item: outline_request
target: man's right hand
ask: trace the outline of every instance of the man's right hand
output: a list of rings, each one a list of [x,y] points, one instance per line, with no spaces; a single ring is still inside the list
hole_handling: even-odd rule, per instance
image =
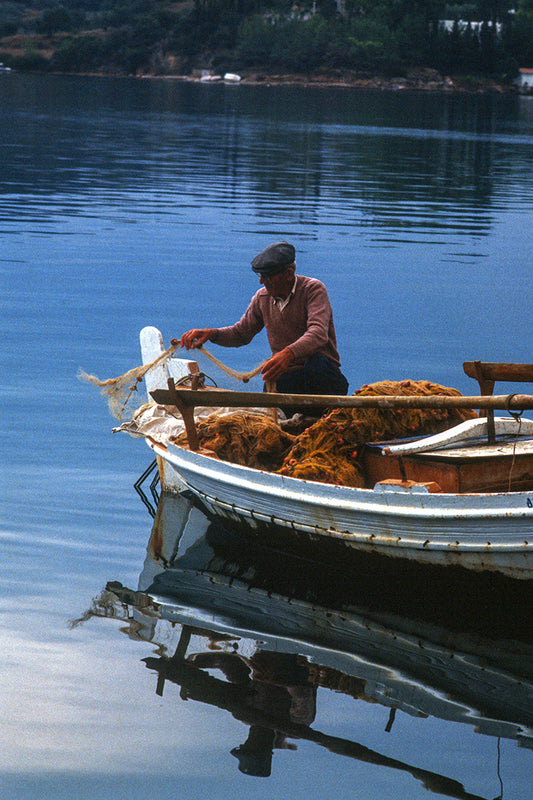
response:
[[[186,348],[187,350],[201,347],[206,341],[210,341],[216,334],[216,329],[207,328],[205,329],[192,329],[182,335],[179,341],[180,347]],[[177,343],[176,338],[170,341],[173,344]]]

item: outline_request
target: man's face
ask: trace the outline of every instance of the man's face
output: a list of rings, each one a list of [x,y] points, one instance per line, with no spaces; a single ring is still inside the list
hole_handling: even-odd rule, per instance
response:
[[[294,267],[289,267],[273,275],[260,275],[260,282],[265,288],[268,294],[272,297],[286,299],[290,294],[294,280]]]

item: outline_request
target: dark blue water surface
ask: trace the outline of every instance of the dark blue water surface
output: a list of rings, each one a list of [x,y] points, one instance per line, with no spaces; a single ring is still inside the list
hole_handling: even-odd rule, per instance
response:
[[[308,595],[301,594],[304,633],[296,634],[283,606],[288,643],[260,622],[280,616],[266,587],[253,620],[244,613],[240,594],[216,593],[217,615],[209,612],[209,596],[192,586],[163,623],[161,606],[142,611],[144,597],[100,596],[109,581],[146,591],[154,574],[169,565],[168,558],[144,562],[153,520],[132,486],[151,460],[144,443],[110,431],[115,424],[97,390],[76,380],[78,367],[108,378],[139,364],[138,332],[147,323],[161,328],[166,342],[192,326],[229,324],[238,318],[258,284],[248,262],[267,243],[284,238],[296,246],[298,271],[326,281],[333,304],[340,352],[351,390],[377,379],[425,378],[474,394],[476,388],[461,370],[464,359],[532,362],[533,99],[511,95],[467,96],[192,84],[173,81],[10,75],[0,79],[0,206],[2,485],[0,604],[2,712],[0,720],[0,795],[7,800],[137,798],[349,798],[413,800],[432,796],[516,800],[532,797],[531,643],[501,647],[505,630],[492,647],[489,631],[448,635],[448,622],[419,627],[396,601],[394,621],[380,617],[385,632],[366,640],[312,637]],[[281,710],[271,765],[240,770],[243,744],[252,731],[270,751],[266,711],[273,711]],[[467,664],[465,677],[432,673],[411,650],[417,640],[437,649],[434,659]],[[261,335],[245,350],[216,353],[236,369],[251,370],[269,353]],[[175,671],[163,681],[159,659],[171,660],[184,629],[198,661],[174,658]],[[313,686],[314,713],[287,718],[287,698],[307,697]],[[475,681],[494,672],[493,702]],[[264,691],[266,699],[251,717],[242,707]],[[233,385],[208,362],[201,366],[221,384]],[[187,524],[202,533],[203,517],[195,510]],[[378,644],[407,636],[405,650]],[[99,611],[79,623],[95,597]],[[365,618],[366,597],[358,599],[358,620]],[[229,678],[232,669],[247,669],[246,679]],[[511,682],[522,687],[513,708]],[[502,658],[488,664],[491,648]]]

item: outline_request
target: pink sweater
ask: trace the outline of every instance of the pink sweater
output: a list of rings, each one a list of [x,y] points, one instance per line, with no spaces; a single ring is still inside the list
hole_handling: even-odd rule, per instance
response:
[[[265,326],[269,342],[273,355],[286,347],[290,347],[295,359],[291,364],[289,370],[300,368],[304,360],[316,352],[324,354],[336,364],[340,365],[331,307],[326,288],[322,282],[316,279],[297,275],[295,291],[283,311],[279,310],[274,300],[263,287],[256,292],[242,318],[234,325],[217,329],[216,343],[223,346],[236,347],[248,344]]]

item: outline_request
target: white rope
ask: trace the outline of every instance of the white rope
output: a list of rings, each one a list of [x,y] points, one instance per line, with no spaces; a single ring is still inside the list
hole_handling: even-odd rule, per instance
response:
[[[163,363],[171,357],[180,345],[171,345],[168,349],[155,358],[152,362],[136,367],[117,377],[104,380],[99,379],[96,375],[86,373],[80,368],[77,374],[78,379],[86,381],[99,388],[102,394],[107,396],[111,414],[121,421],[127,404],[133,392],[137,390],[137,384],[141,382],[146,373],[154,367]]]
[[[172,345],[149,364],[136,367],[130,370],[117,378],[113,378],[101,380],[96,376],[85,372],[80,368],[77,374],[78,379],[86,381],[100,388],[104,388],[115,385],[119,382],[124,383],[128,382],[130,379],[140,381],[149,370],[169,359],[180,345]]]
[[[261,370],[265,361],[264,361],[257,367],[251,371],[247,372],[239,372],[225,365],[202,346],[196,348],[209,359],[224,372],[235,379],[247,383],[252,378],[261,372]]]
[[[179,344],[173,344],[149,363],[136,367],[117,377],[104,380],[99,379],[96,375],[88,374],[80,368],[77,375],[78,379],[86,381],[99,388],[102,394],[107,396],[110,412],[121,422],[129,400],[148,371],[170,359],[180,346]],[[252,371],[246,372],[240,372],[226,366],[203,347],[196,348],[220,368],[224,372],[230,376],[245,383],[255,376],[260,373],[264,362]]]

